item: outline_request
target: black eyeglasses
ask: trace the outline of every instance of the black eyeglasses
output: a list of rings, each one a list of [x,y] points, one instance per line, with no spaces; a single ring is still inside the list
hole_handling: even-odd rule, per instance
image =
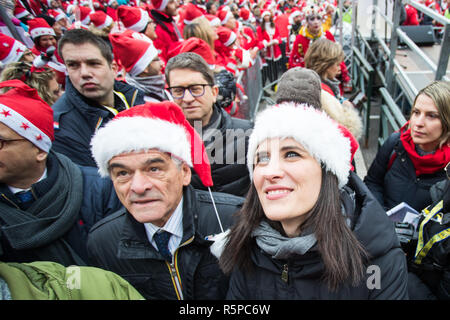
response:
[[[5,144],[5,143],[9,142],[18,141],[28,140],[23,138],[21,139],[0,139],[0,149],[4,149],[3,148]]]
[[[450,167],[450,161],[445,167],[444,169],[446,173],[447,178],[450,179],[450,171],[449,173]]]
[[[173,98],[177,99],[181,99],[184,97],[186,89],[188,89],[190,93],[193,97],[200,97],[204,95],[206,86],[214,86],[211,84],[194,84],[187,87],[179,86],[169,87],[168,89],[170,92]]]

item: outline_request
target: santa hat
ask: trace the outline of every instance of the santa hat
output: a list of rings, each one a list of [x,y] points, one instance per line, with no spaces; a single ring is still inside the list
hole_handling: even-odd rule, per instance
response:
[[[147,25],[149,21],[149,16],[146,11],[139,8],[131,7],[124,5],[118,6],[117,13],[118,19],[124,24],[125,28],[138,32],[142,32]]]
[[[247,156],[247,160],[250,177],[252,177],[253,173],[255,152],[259,144],[267,139],[274,138],[292,138],[302,145],[310,155],[316,159],[319,163],[325,167],[326,171],[333,173],[338,179],[339,188],[343,188],[346,184],[348,180],[349,172],[351,168],[350,164],[351,152],[349,139],[343,135],[336,122],[334,121],[324,112],[311,107],[305,104],[298,104],[286,102],[268,108],[257,115],[253,131],[249,139],[249,144]]]
[[[158,56],[158,52],[150,39],[148,41],[137,39],[132,35],[136,32],[128,30],[123,33],[118,33],[110,34],[109,37],[113,50],[114,55],[122,64],[125,68],[126,72],[132,76],[136,76],[142,73],[153,60]]]
[[[261,16],[262,20],[265,16],[270,16],[272,15],[271,11],[267,10],[263,10],[265,11],[262,11]]]
[[[169,1],[170,0],[151,0],[151,3],[156,10],[160,11],[164,11]]]
[[[27,21],[27,23],[29,27],[29,33],[33,40],[34,40],[41,36],[45,35],[49,35],[56,36],[54,31],[52,27],[47,23],[45,19],[41,18],[35,18]]]
[[[213,27],[219,27],[221,25],[221,21],[220,20],[217,16],[209,14],[206,14],[205,16],[208,20],[212,28]]]
[[[31,14],[29,13],[18,1],[14,10],[14,16],[18,19],[20,19],[25,17]]]
[[[189,165],[198,175],[204,186],[209,187],[213,185],[210,165],[202,139],[186,119],[180,107],[173,102],[168,101],[157,103],[146,103],[121,112],[117,115],[103,127],[98,130],[91,140],[91,150],[102,177],[108,176],[108,163],[113,157],[125,153],[137,152],[155,149],[169,153]]]
[[[109,16],[104,12],[99,10],[100,11],[94,11],[96,12],[90,14],[90,20],[93,25],[97,28],[99,29],[103,29],[109,27],[113,22],[112,18]]]
[[[93,11],[88,7],[83,6],[79,6],[80,14],[80,22],[84,25],[89,25],[90,21],[90,14],[95,11]]]
[[[302,15],[302,13],[298,8],[294,8],[289,16],[288,21],[289,19],[289,24],[292,25],[294,24],[294,18]]]
[[[15,40],[15,39],[4,34],[0,33],[0,62],[5,65],[9,63],[15,62],[19,61],[23,54],[27,49],[27,47],[19,41]]]
[[[245,22],[249,22],[251,17],[250,11],[246,8],[245,9],[244,7],[239,10],[239,15],[241,19]]]
[[[227,47],[232,45],[235,41],[237,37],[235,33],[228,28],[224,27],[219,27],[216,32],[219,38],[218,40]]]
[[[195,19],[202,16],[203,15],[201,11],[198,7],[191,3],[187,3],[185,7],[184,20],[183,19],[184,24],[190,24]]]
[[[36,89],[31,88],[19,80],[8,80],[0,83],[0,88],[13,88],[3,94],[0,94],[0,122],[7,126],[45,152],[49,152],[54,139],[53,118],[53,111],[48,104],[43,101],[39,96]]]
[[[211,69],[214,69],[215,65],[215,59],[212,51],[208,44],[203,40],[198,38],[192,37],[182,42],[179,53],[188,52],[192,52],[196,53],[204,58],[204,59]]]
[[[62,12],[51,9],[50,8],[47,12],[49,15],[55,19],[55,21],[58,21],[62,19],[67,18],[67,16],[63,13]]]
[[[229,19],[233,17],[233,15],[231,11],[227,10],[220,10],[217,14],[217,15],[221,22],[221,25],[225,25],[228,21]]]

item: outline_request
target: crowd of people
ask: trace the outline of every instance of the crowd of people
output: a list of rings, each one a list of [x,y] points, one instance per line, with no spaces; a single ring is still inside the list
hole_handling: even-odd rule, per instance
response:
[[[0,299],[233,299],[448,299],[450,295],[450,271],[448,229],[439,230],[442,240],[436,241],[428,232],[432,222],[449,223],[450,196],[448,166],[450,162],[450,84],[437,80],[418,92],[409,121],[383,144],[363,181],[356,175],[354,157],[363,126],[357,107],[344,96],[352,90],[343,48],[332,35],[339,14],[336,1],[274,0],[179,1],[175,0],[115,0],[67,1],[5,0],[1,2],[24,41],[19,41],[10,34],[0,34]],[[259,62],[264,83],[271,85],[276,103],[257,114],[254,122],[238,117],[239,102],[246,90],[236,81],[239,74]],[[403,201],[418,211],[433,212],[420,221],[417,252],[407,255],[386,212]],[[36,274],[62,284],[34,289]],[[346,10],[342,19],[347,24],[351,18]],[[350,10],[351,1],[345,0],[344,7]]]

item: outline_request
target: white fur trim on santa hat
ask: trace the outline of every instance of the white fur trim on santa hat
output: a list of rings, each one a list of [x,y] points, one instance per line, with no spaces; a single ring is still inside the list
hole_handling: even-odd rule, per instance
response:
[[[230,46],[235,41],[237,37],[235,33],[232,31],[230,34],[230,36],[228,40],[223,44],[226,46]]]
[[[8,55],[2,60],[1,61],[4,65],[8,64],[12,62],[18,62],[24,53],[27,49],[27,47],[20,42],[16,40],[15,40],[11,49],[10,50]]]
[[[6,105],[0,104],[0,122],[1,122],[13,130],[18,134],[24,138],[28,140],[40,149],[46,152],[49,152],[52,145],[51,139],[41,130],[22,115]]]
[[[35,28],[30,31],[30,34],[33,39],[45,35],[49,35],[56,36],[54,31],[53,28],[41,27],[39,28]]]
[[[227,13],[223,20],[221,21],[221,25],[225,25],[228,21],[229,19],[233,17],[233,15],[231,11],[227,11]]]
[[[255,152],[259,144],[267,139],[274,138],[292,138],[301,144],[317,161],[325,166],[326,170],[336,175],[339,183],[339,188],[343,188],[347,182],[350,169],[351,149],[349,139],[342,134],[337,123],[330,118],[325,112],[315,109],[304,104],[287,103],[283,103],[276,106],[270,107],[261,112],[256,119],[253,131],[250,137],[247,158],[249,172],[252,179]]]
[[[100,25],[96,26],[96,28],[102,29],[107,27],[111,25],[113,21],[113,20],[110,16],[106,15],[104,23]]]
[[[154,44],[150,44],[147,49],[143,56],[135,63],[133,67],[130,71],[129,74],[132,76],[137,76],[142,73],[158,54],[158,53],[157,49],[152,45]]]
[[[137,32],[141,32],[147,25],[149,20],[149,16],[147,12],[141,9],[140,8],[141,17],[140,15],[140,20],[133,25],[127,27],[127,29],[130,29]]]
[[[111,120],[103,127],[98,130],[91,140],[91,151],[99,169],[99,172],[102,177],[107,177],[109,173],[108,169],[110,160],[114,157],[121,154],[156,149],[169,153],[182,160],[192,167],[190,140],[188,138],[188,134],[183,127],[170,122],[159,119],[153,118],[134,116],[136,117],[123,117]]]

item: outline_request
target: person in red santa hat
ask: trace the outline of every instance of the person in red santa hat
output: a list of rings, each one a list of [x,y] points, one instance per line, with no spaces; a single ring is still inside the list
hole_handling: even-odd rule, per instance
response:
[[[120,113],[104,127],[98,130],[91,141],[92,151],[102,177],[110,177],[118,196],[124,207],[120,212],[98,224],[89,234],[88,251],[94,265],[121,275],[147,299],[181,300],[206,299],[224,299],[228,288],[228,280],[217,266],[217,244],[226,236],[223,232],[229,228],[232,222],[232,214],[239,209],[243,199],[229,194],[210,192],[214,185],[211,174],[211,168],[205,146],[200,136],[188,122],[179,106],[172,102],[160,102],[141,105]],[[190,183],[195,173],[207,191],[195,189]]]
[[[179,29],[182,33],[183,35],[185,25],[190,24],[197,18],[203,16],[202,12],[197,6],[192,3],[186,3],[188,4],[184,5],[184,11],[182,15],[180,12],[180,20],[178,25]]]
[[[98,10],[90,14],[90,18],[91,24],[90,22],[89,30],[93,33],[99,36],[108,43],[110,43],[109,39],[109,35],[111,31],[114,27],[115,23],[111,17],[104,12],[100,10]]]
[[[178,4],[177,0],[150,0],[154,8],[151,11],[151,15],[156,24],[156,28],[155,30],[157,37],[154,41],[154,44],[157,49],[161,51],[160,56],[163,59],[164,63],[167,63],[168,52],[178,44],[183,38],[174,18],[177,14]]]
[[[316,40],[322,38],[326,38],[330,40],[335,41],[334,36],[328,31],[324,31],[322,25],[322,15],[323,13],[318,6],[314,5],[309,5],[304,8],[303,12],[305,19],[306,25],[301,28],[294,42],[290,56],[289,61],[289,69],[297,66],[304,67],[304,57],[311,43]]]
[[[0,70],[5,66],[10,63],[23,61],[28,62],[33,62],[35,55],[31,50],[26,47],[23,43],[17,40],[2,33],[0,33]]]
[[[127,5],[120,5],[117,10],[117,14],[119,21],[121,21],[126,28],[133,31],[142,33],[152,40],[156,40],[157,36],[155,29],[155,23],[153,19],[149,16],[148,12],[140,8],[125,6]]]
[[[57,44],[56,36],[54,31],[46,21],[42,18],[36,18],[28,21],[29,28],[29,32],[35,44],[31,51],[37,56],[39,56],[46,61],[46,65],[54,69],[57,75],[57,82],[64,86],[65,82],[65,76],[66,68],[63,60],[59,55],[56,48]]]
[[[230,11],[228,7],[224,8],[217,13],[217,15],[221,22],[221,26],[225,27],[233,31],[235,31],[238,25],[236,19],[231,11]]]
[[[165,77],[162,71],[163,67],[162,63],[158,55],[158,51],[154,46],[151,40],[143,38],[142,35],[131,30],[128,30],[123,33],[114,33],[109,35],[112,46],[115,60],[119,60],[120,64],[124,66],[126,72],[125,81],[129,84],[139,89],[145,93],[144,102],[158,102],[167,100],[174,101],[169,93],[165,88]]]
[[[278,79],[278,74],[281,68],[280,66],[282,55],[280,47],[281,42],[282,42],[278,27],[275,24],[273,20],[273,15],[271,11],[266,10],[261,13],[262,20],[262,24],[257,28],[257,33],[258,39],[262,42],[264,49],[264,58],[268,66],[263,71],[263,85],[267,79],[271,83]]]

